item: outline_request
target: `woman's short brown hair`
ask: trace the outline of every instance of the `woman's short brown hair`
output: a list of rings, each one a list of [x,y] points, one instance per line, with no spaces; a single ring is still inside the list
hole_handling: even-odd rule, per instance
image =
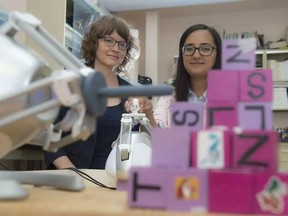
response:
[[[100,16],[97,20],[90,24],[88,29],[85,34],[81,44],[81,54],[84,59],[87,66],[94,68],[96,54],[96,50],[98,46],[98,38],[102,38],[106,35],[110,35],[114,30],[130,45],[123,60],[119,66],[117,67],[116,72],[120,72],[124,71],[126,65],[134,60],[131,54],[131,50],[134,49],[138,50],[135,40],[132,36],[130,32],[130,27],[128,23],[124,20],[118,17],[103,15],[105,16]]]

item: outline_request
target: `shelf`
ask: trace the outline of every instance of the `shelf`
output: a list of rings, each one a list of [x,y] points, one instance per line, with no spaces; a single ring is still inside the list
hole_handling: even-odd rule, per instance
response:
[[[279,143],[280,147],[284,148],[288,148],[288,142],[281,142]]]
[[[8,13],[0,8],[0,25],[1,25],[6,22],[7,22],[9,16]]]
[[[286,108],[276,108],[278,107],[274,108],[272,106],[272,111],[281,111],[285,112],[288,111],[288,107]]]
[[[288,81],[274,81],[273,83],[273,87],[277,88],[286,87],[287,89],[288,85]]]
[[[83,38],[83,35],[86,31],[88,27],[100,14],[95,5],[94,6],[90,0],[67,0],[66,11],[65,37],[65,45],[76,57],[81,58],[80,49],[81,42]]]
[[[254,53],[256,53],[256,55],[261,55],[265,53],[266,54],[288,54],[288,49],[270,49],[272,50],[266,49],[268,50],[258,50]]]
[[[65,24],[65,47],[72,50],[73,53],[78,57],[80,57],[80,46],[83,36],[77,31],[70,26],[71,25]]]
[[[92,21],[96,19],[96,17],[100,16],[100,14],[97,10],[96,6],[91,3],[90,1],[86,0],[67,0],[66,21],[66,23],[83,35],[89,25]]]

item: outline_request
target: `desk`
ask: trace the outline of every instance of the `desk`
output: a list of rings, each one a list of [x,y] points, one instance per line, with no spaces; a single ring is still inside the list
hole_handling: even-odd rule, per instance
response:
[[[10,201],[0,201],[0,215],[11,216],[79,216],[83,215],[88,216],[106,216],[110,215],[125,216],[145,215],[150,216],[170,216],[174,215],[185,216],[231,216],[231,214],[212,214],[181,212],[168,212],[164,210],[157,210],[136,208],[132,209],[127,206],[126,198],[127,194],[123,191],[113,191],[88,184],[88,185],[84,190],[80,192],[64,191],[46,187],[31,187],[27,186],[30,195],[26,200]],[[104,171],[96,170],[89,171],[85,170],[85,172],[92,174],[94,177],[102,175],[101,178],[104,179],[112,180]],[[108,184],[113,183],[113,181],[104,183]],[[94,178],[100,181],[102,179]],[[65,174],[62,170],[61,173]]]
[[[112,177],[107,174],[104,170],[88,169],[81,169],[81,171],[87,174],[93,178],[101,183],[102,183],[109,187],[116,187],[116,182],[115,178]],[[66,174],[74,174],[77,176],[79,175],[75,172],[71,170],[39,170],[37,171],[27,171],[25,172],[42,173],[49,173],[65,175]],[[85,187],[98,187],[97,185],[83,178],[82,179],[84,183]]]

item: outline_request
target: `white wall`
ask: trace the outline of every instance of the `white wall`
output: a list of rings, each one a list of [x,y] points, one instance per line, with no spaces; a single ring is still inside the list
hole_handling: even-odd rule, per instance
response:
[[[155,50],[155,45],[146,44],[146,21],[148,12],[152,12],[147,10],[124,12],[118,14],[134,26],[133,27],[139,30],[139,37],[141,45],[141,55],[139,61],[139,74],[143,75],[147,75],[147,70],[151,73],[158,73],[154,76],[158,80],[153,80],[154,82],[163,83],[172,75],[172,68],[173,56],[178,54],[178,43],[181,35],[186,28],[195,23],[203,23],[214,26],[221,34],[224,28],[229,32],[252,31],[256,30],[265,35],[265,41],[272,40],[277,40],[284,35],[286,26],[288,26],[288,0],[248,0],[234,3],[228,3],[205,5],[163,9],[155,10],[159,13],[158,20],[158,40],[157,71],[152,71],[146,66],[154,63],[146,60],[146,56],[149,56],[149,50]],[[28,3],[35,2],[31,0],[0,0],[0,7],[7,10],[19,10],[26,11]],[[49,31],[55,30],[62,27],[63,18],[56,18],[59,20],[50,22],[52,26]],[[51,18],[51,9],[46,10],[50,16],[47,20],[51,20],[52,16],[55,20],[55,9]],[[65,14],[64,9],[57,9],[60,13]],[[147,35],[153,36],[148,31]],[[45,0],[40,1],[47,2]],[[35,11],[37,12],[37,6]]]
[[[214,26],[222,35],[223,28],[228,32],[252,31],[256,30],[260,33],[263,33],[265,37],[265,41],[272,40],[277,40],[284,36],[286,27],[288,24],[288,0],[251,0],[245,2],[229,3],[213,5],[206,5],[178,8],[156,10],[159,12],[158,51],[158,83],[162,83],[168,79],[172,72],[172,63],[173,55],[178,55],[178,43],[182,33],[192,24],[203,23]],[[145,75],[145,64],[149,64],[149,62],[145,62],[145,48],[149,47],[145,42],[145,21],[146,11],[133,11],[131,12],[122,12],[118,15],[124,18],[136,28],[139,29],[141,48],[141,54],[139,64],[139,72],[141,75]]]
[[[14,11],[12,10],[26,11],[27,5],[27,1],[25,0],[0,0],[0,5],[1,9],[5,10],[6,11]]]
[[[22,1],[16,0],[0,0],[0,8],[5,11],[8,12],[15,11],[19,11],[23,12],[27,11],[27,0],[20,0]],[[16,35],[16,40],[24,43],[26,39],[26,37],[24,33],[20,32]]]

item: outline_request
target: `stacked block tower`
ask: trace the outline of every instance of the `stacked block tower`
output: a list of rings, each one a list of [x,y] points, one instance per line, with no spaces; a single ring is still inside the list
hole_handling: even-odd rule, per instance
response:
[[[263,69],[255,69],[256,39],[251,39],[223,41],[222,69],[209,71],[208,76],[207,103],[204,109],[202,104],[189,102],[176,102],[171,109],[171,127],[167,129],[154,128],[152,138],[152,167],[135,167],[131,168],[128,181],[128,202],[130,207],[159,208],[174,211],[212,212],[250,214],[263,214],[288,215],[288,198],[287,193],[288,173],[281,173],[277,171],[277,158],[278,136],[272,127],[272,71]]]

